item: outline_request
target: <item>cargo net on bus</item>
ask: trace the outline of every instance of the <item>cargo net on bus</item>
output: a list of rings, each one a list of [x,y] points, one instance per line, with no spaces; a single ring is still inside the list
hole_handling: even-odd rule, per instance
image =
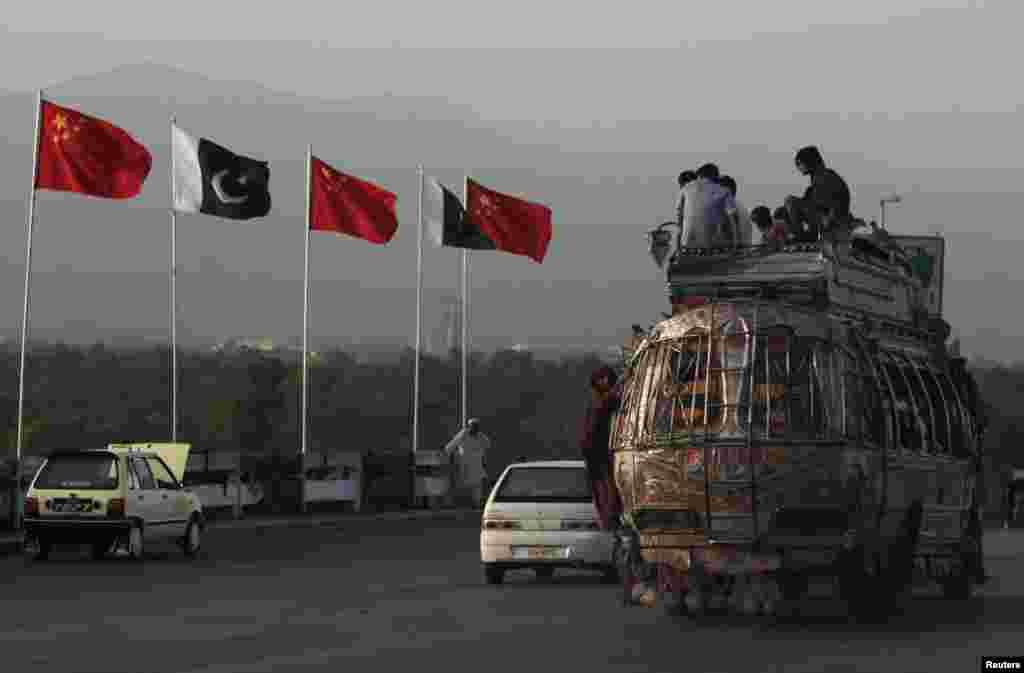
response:
[[[831,322],[826,315],[788,311],[775,305],[709,304],[686,310],[658,324],[633,353],[627,365],[622,404],[612,429],[611,446],[618,452],[696,446],[710,442],[751,447],[789,443],[857,442],[858,446],[964,457],[973,452],[974,429],[958,390],[938,360],[909,352],[885,351],[870,345],[851,328]]]

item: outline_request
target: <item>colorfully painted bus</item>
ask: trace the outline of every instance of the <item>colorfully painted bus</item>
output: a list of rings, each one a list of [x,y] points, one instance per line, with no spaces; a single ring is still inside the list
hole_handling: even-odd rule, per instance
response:
[[[748,613],[772,613],[782,603],[813,597],[817,588],[844,600],[855,615],[886,607],[920,581],[938,582],[949,597],[967,598],[981,573],[980,477],[984,420],[978,393],[961,357],[947,345],[951,328],[941,318],[944,241],[940,238],[876,235],[838,242],[805,243],[778,248],[679,249],[668,264],[668,287],[674,312],[631,347],[625,364],[621,405],[611,424],[614,477],[626,511],[619,547],[620,570],[669,611],[698,614],[718,608]]]

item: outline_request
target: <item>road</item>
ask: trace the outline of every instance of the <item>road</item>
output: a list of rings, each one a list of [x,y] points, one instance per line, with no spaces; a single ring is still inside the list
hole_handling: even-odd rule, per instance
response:
[[[244,673],[295,671],[610,671],[636,673],[640,671],[816,671],[976,671],[981,654],[1023,655],[1024,578],[1018,574],[1024,560],[1024,534],[993,532],[987,542],[993,579],[984,596],[962,604],[920,597],[901,615],[882,626],[852,625],[840,620],[771,623],[724,619],[699,624],[666,618],[653,609],[620,606],[617,587],[601,586],[596,577],[582,573],[559,575],[549,584],[539,583],[528,573],[510,575],[506,585],[492,588],[480,580],[477,521],[349,521],[335,527],[211,530],[204,559],[188,562],[179,554],[156,555],[140,565],[120,558],[96,563],[74,553],[58,553],[50,562],[28,566],[19,557],[0,558],[0,669],[13,672]]]

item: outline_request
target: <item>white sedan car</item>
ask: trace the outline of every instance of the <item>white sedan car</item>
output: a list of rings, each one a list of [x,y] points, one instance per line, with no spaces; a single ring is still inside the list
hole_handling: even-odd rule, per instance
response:
[[[600,570],[608,583],[618,581],[613,558],[614,538],[612,533],[600,530],[595,514],[590,485],[583,461],[542,461],[512,464],[504,471],[490,494],[484,509],[481,536],[481,557],[487,583],[500,585],[507,570],[526,568],[532,569],[539,578],[550,578],[558,567]]]

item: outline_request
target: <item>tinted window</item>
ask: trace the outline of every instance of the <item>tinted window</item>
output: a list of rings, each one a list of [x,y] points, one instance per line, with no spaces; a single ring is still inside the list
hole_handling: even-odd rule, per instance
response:
[[[815,438],[819,436],[822,419],[822,394],[818,385],[815,355],[816,344],[810,339],[801,339],[791,340],[788,361],[788,375],[786,395],[787,435],[791,437],[804,438]]]
[[[944,373],[939,376],[940,386],[949,411],[950,429],[950,448],[956,457],[963,457],[968,455],[967,448],[967,440],[965,436],[964,417],[957,393],[948,375]]]
[[[931,449],[934,442],[933,431],[934,419],[930,400],[918,369],[910,366],[902,366],[901,370],[909,385],[918,417],[918,426],[922,439],[922,448]]]
[[[81,454],[75,455],[54,456],[47,460],[35,483],[35,489],[115,490],[118,486],[116,459],[108,454]]]
[[[894,398],[896,427],[898,440],[897,445],[910,450],[921,450],[923,437],[922,429],[915,404],[915,399],[900,367],[890,361],[885,361],[882,368],[893,388]]]
[[[951,445],[949,435],[949,409],[946,401],[942,394],[934,372],[922,368],[920,372],[925,384],[934,413],[936,449],[943,453],[951,452]]]
[[[157,488],[162,489],[173,490],[178,488],[178,484],[169,470],[162,461],[156,458],[147,458],[146,461],[150,468],[157,484]]]
[[[753,372],[754,400],[751,431],[757,437],[784,437],[796,428],[796,424],[788,421],[792,415],[790,409],[798,394],[795,381],[793,387],[789,389],[791,359],[790,348],[795,340],[791,339],[788,331],[772,330],[758,337],[754,349]]]
[[[577,502],[584,503],[592,501],[590,484],[584,468],[572,468],[536,467],[534,468],[513,468],[507,474],[495,497],[496,502]]]
[[[140,482],[141,490],[152,490],[156,488],[155,481],[151,472],[148,466],[144,460],[137,458],[132,460]]]
[[[140,488],[139,478],[134,465],[134,461],[127,461],[128,469],[128,486],[129,490],[139,490]]]

